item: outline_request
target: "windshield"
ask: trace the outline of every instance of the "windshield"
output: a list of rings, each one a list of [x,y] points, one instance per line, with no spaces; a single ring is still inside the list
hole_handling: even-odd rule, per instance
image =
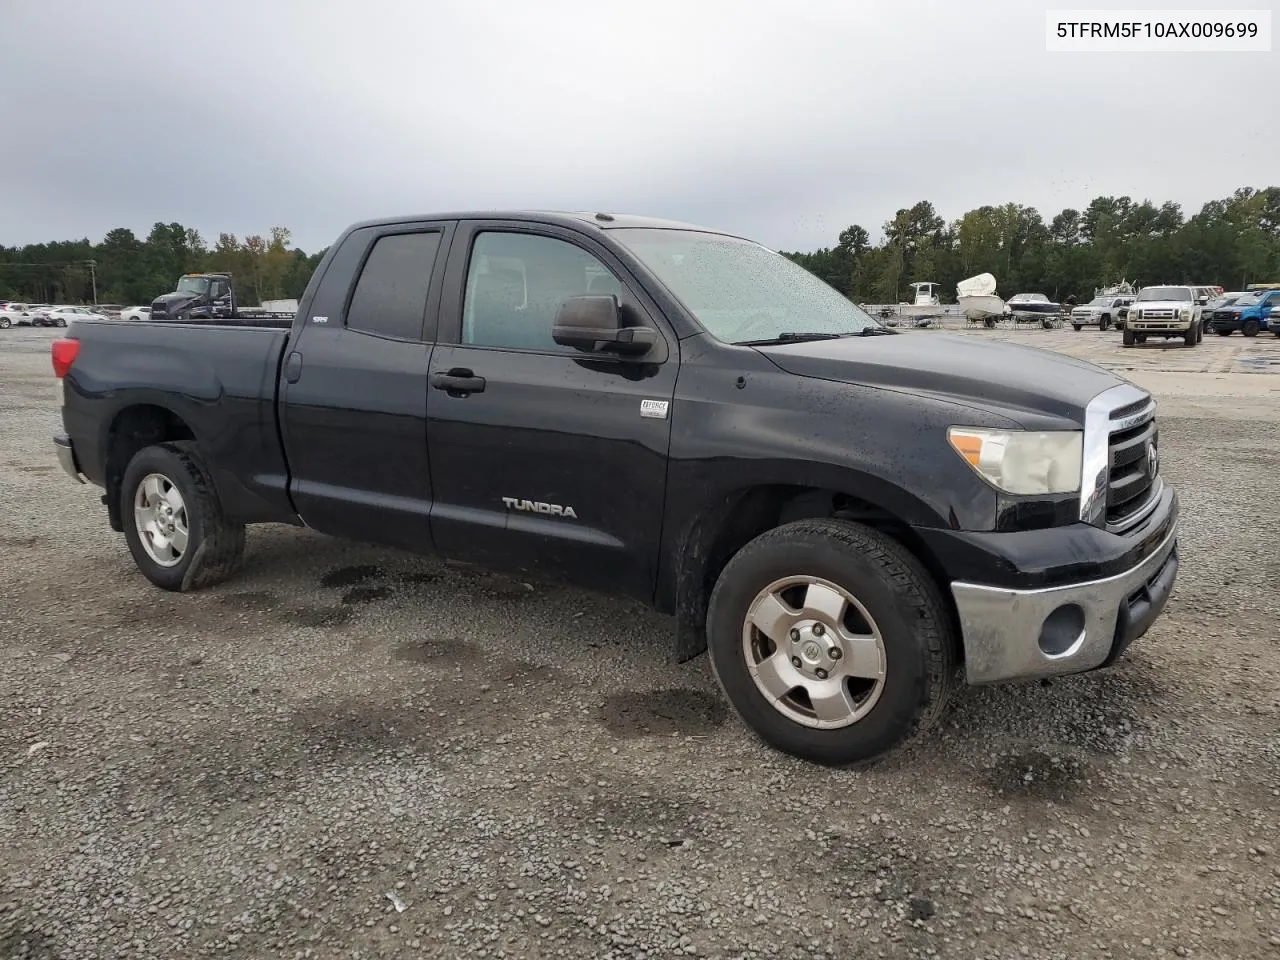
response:
[[[882,328],[877,321],[823,281],[790,260],[755,243],[731,237],[686,230],[618,228],[611,233],[644,263],[712,336],[723,342],[736,343],[775,339],[788,332],[827,334],[858,333],[867,328]]]
[[[1239,306],[1248,306],[1253,305],[1259,302],[1263,295],[1259,293],[1251,293],[1240,297],[1234,301],[1234,305]]]
[[[210,282],[209,278],[203,277],[183,277],[179,281],[175,292],[188,293],[200,295],[206,294],[209,290]]]
[[[1136,299],[1141,302],[1164,301],[1189,301],[1193,299],[1191,289],[1183,287],[1149,287],[1143,289]]]
[[[1111,304],[1112,298],[1110,297],[1095,297],[1090,303],[1091,306],[1108,306]]]

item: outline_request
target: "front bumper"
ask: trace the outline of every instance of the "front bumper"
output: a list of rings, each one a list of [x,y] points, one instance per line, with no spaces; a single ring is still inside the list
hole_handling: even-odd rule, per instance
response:
[[[59,464],[69,476],[81,483],[85,482],[76,457],[71,439],[65,435],[56,435],[53,439],[56,454]]]
[[[1131,320],[1127,322],[1127,327],[1136,333],[1155,333],[1184,334],[1193,327],[1191,321],[1175,320]]]
[[[1238,331],[1242,328],[1243,324],[1242,320],[1238,317],[1230,318],[1214,318],[1208,321],[1208,328],[1210,332],[1227,331],[1233,332]]]
[[[951,587],[962,633],[968,683],[981,684],[1082,673],[1110,664],[1135,640],[1144,634],[1166,606],[1178,572],[1177,514],[1162,526],[1162,540],[1138,562],[1123,571],[1105,577],[1036,589],[1020,589],[957,581]]]

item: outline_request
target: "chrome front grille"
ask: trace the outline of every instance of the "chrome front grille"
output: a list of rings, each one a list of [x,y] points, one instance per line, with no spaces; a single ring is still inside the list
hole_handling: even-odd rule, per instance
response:
[[[1155,420],[1156,403],[1150,395],[1134,386],[1126,384],[1105,391],[1094,399],[1086,409],[1080,515],[1082,520],[1116,533],[1123,533],[1137,526],[1154,510],[1164,486],[1159,472],[1158,429]]]

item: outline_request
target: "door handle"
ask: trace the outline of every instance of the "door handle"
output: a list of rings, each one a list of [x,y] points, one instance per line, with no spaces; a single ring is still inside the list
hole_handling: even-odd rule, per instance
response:
[[[292,384],[297,383],[300,378],[302,370],[302,355],[295,351],[290,353],[286,361],[285,368],[285,376],[286,382]]]
[[[430,382],[433,388],[446,391],[450,396],[460,396],[484,391],[486,384],[486,378],[475,376],[471,370],[462,368],[454,368],[444,372],[436,372],[431,375]]]

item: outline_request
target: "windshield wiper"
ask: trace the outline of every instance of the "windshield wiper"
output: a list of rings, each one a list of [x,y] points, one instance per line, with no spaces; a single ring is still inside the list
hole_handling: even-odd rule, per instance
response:
[[[754,346],[793,342],[807,342],[842,338],[855,335],[850,333],[814,332],[783,332],[774,337],[764,339],[739,342],[735,345],[743,345]]]
[[[859,332],[858,336],[864,337],[880,335],[895,335],[899,332],[885,327],[874,327],[870,326],[864,328]]]

